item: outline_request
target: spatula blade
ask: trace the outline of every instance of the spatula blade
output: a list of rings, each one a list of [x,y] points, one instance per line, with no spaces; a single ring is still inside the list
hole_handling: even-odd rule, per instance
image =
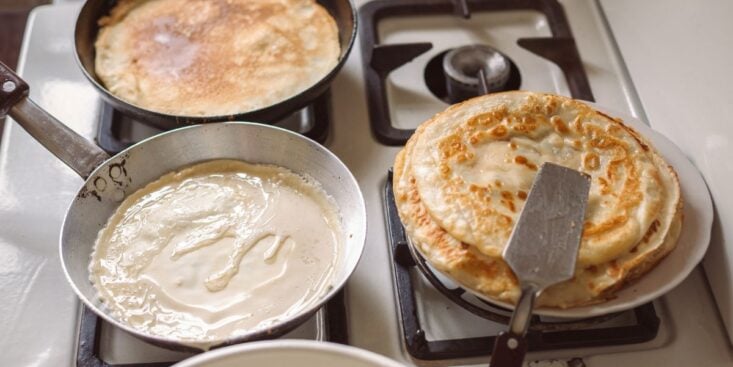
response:
[[[523,284],[534,284],[539,290],[573,277],[583,227],[585,211],[591,182],[589,176],[572,169],[546,162],[538,172],[518,221],[514,228],[509,241],[503,253],[503,257]]]

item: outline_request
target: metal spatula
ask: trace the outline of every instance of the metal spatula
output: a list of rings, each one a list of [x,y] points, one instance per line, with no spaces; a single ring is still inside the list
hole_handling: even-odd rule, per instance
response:
[[[570,279],[574,274],[577,255],[583,228],[583,223],[590,185],[590,177],[572,169],[549,163],[545,163],[538,172],[518,221],[515,226],[503,256],[518,278],[522,291],[509,325],[509,330],[500,334],[496,340],[491,360],[491,367],[517,367],[522,365],[527,348],[527,344],[524,337],[529,325],[534,301],[537,294],[551,285]]]

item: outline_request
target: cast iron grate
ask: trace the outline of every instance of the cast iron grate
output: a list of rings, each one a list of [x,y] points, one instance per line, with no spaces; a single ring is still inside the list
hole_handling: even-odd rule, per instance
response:
[[[271,124],[298,132],[320,143],[324,143],[328,137],[331,120],[331,97],[329,89],[303,109],[296,111],[290,116],[280,121]],[[115,109],[110,104],[102,103],[100,122],[96,139],[98,145],[107,152],[113,154],[117,153],[136,143],[137,139],[131,137],[125,132],[131,128],[130,124],[139,124],[140,122],[131,119]],[[156,133],[163,132],[154,128],[150,127]],[[266,121],[252,121],[257,122],[271,123]]]
[[[171,366],[179,361],[148,363],[118,364],[109,364],[100,358],[100,345],[101,329],[103,320],[87,307],[83,306],[79,331],[79,338],[76,359],[76,367],[164,367]],[[344,292],[342,289],[330,299],[323,308],[323,322],[318,326],[323,328],[325,341],[348,345],[349,343]]]
[[[388,174],[384,190],[384,207],[389,245],[394,263],[393,268],[397,298],[404,342],[407,350],[414,358],[425,360],[440,360],[488,356],[494,343],[495,335],[457,339],[428,341],[419,317],[416,299],[415,286],[411,272],[417,269],[442,294],[469,311],[488,320],[506,324],[510,315],[505,311],[478,306],[461,298],[462,288],[450,289],[442,283],[417,253],[412,253],[396,209],[392,187],[392,170]],[[527,336],[530,351],[621,345],[640,343],[653,340],[658,333],[660,321],[652,302],[633,309],[635,322],[621,326],[600,326],[598,325],[618,315],[611,315],[573,321],[549,322],[533,317]]]
[[[471,12],[503,11],[516,10],[535,10],[544,13],[553,37],[521,38],[517,40],[518,45],[539,56],[545,58],[554,63],[563,71],[573,98],[595,101],[579,53],[563,8],[557,0],[376,0],[363,5],[359,10],[359,33],[371,128],[377,139],[386,145],[403,145],[415,130],[396,128],[392,125],[385,81],[391,72],[432,48],[432,43],[428,42],[395,44],[380,44],[378,33],[378,24],[383,19],[392,17],[452,14],[469,19]]]

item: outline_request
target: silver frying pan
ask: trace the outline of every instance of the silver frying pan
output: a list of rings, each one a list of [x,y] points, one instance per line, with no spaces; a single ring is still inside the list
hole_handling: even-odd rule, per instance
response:
[[[335,200],[340,210],[345,238],[345,248],[341,252],[331,289],[310,307],[265,329],[254,330],[247,334],[215,342],[214,347],[280,336],[293,329],[313,315],[323,304],[342,288],[357,265],[365,244],[366,226],[365,204],[357,182],[347,168],[335,155],[319,144],[305,137],[273,126],[243,122],[217,123],[191,126],[169,131],[145,140],[111,157],[98,147],[78,135],[28,99],[28,85],[4,64],[0,63],[0,118],[9,115],[50,151],[79,174],[85,181],[67,211],[60,237],[60,252],[62,264],[68,280],[78,297],[92,310],[111,324],[153,344],[177,350],[198,351],[196,347],[185,345],[175,339],[149,335],[125,325],[112,316],[98,298],[89,278],[88,266],[97,235],[123,199],[148,183],[171,171],[199,162],[215,159],[233,159],[278,165],[314,177]]]

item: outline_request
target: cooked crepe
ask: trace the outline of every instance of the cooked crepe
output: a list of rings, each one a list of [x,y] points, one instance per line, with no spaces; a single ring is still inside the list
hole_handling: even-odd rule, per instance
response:
[[[100,20],[100,29],[96,44],[95,70],[97,75],[112,94],[139,107],[167,114],[190,116],[232,115],[259,109],[280,102],[312,86],[328,74],[337,64],[340,52],[337,25],[325,9],[312,0],[120,0],[109,15]]]
[[[517,280],[507,265],[499,259],[494,259],[483,256],[468,245],[462,243],[450,235],[434,221],[422,203],[415,184],[415,180],[410,171],[411,152],[414,141],[411,139],[397,157],[393,169],[393,187],[399,215],[412,243],[428,260],[437,269],[450,275],[460,283],[467,287],[496,298],[504,300],[512,297],[511,293],[517,286]]]
[[[681,225],[681,199],[676,175],[647,141],[620,121],[612,119],[579,102],[562,97],[524,92],[514,92],[476,98],[453,107],[422,124],[396,159],[394,185],[398,210],[407,232],[416,248],[438,269],[450,275],[460,283],[490,298],[514,303],[519,295],[516,279],[501,258],[501,253],[539,166],[547,160],[591,174],[593,181],[580,254],[586,259],[579,258],[574,279],[545,290],[538,300],[538,305],[565,308],[600,302],[613,296],[614,291],[645,273],[674,248]],[[435,167],[445,180],[421,187],[417,162],[422,162],[423,175],[427,168],[425,154],[438,160]],[[428,133],[436,134],[438,129],[447,140],[433,138],[434,148],[417,151]],[[635,221],[633,226],[616,222],[597,229],[604,218],[625,216]],[[448,198],[436,212],[430,210],[426,198]],[[467,226],[465,218],[479,214],[478,221],[493,216],[476,227]],[[653,204],[629,205],[623,195],[643,202],[649,194]],[[456,224],[452,217],[465,221],[455,234],[442,223]],[[610,142],[621,145],[611,154],[603,150]],[[621,237],[640,227],[638,239]],[[459,159],[445,151],[446,145],[464,156]],[[499,125],[507,129],[501,134],[491,134]],[[465,238],[488,240],[472,245]],[[599,156],[589,164],[586,158],[591,153]],[[476,181],[483,178],[488,185],[479,186]],[[621,160],[632,153],[635,160]],[[626,172],[642,172],[621,178]],[[515,166],[525,167],[526,171],[517,171]],[[528,159],[515,161],[519,154]],[[636,147],[641,151],[629,150],[629,145]],[[434,194],[443,187],[446,193]],[[482,137],[480,145],[473,137]],[[633,180],[650,182],[633,184]]]
[[[631,129],[579,102],[557,96],[518,92],[497,94],[490,97],[474,99],[455,106],[436,116],[415,139],[413,171],[423,203],[438,224],[459,240],[478,247],[487,256],[500,256],[518,216],[538,168],[544,162],[551,162],[588,173],[593,179],[579,258],[580,264],[591,265],[603,264],[628,251],[644,237],[664,205],[663,177],[674,174],[665,165],[658,167],[658,155]]]

